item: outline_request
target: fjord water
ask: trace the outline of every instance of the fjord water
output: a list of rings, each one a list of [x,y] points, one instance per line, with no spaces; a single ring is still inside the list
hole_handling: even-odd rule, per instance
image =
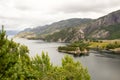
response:
[[[87,67],[92,79],[93,80],[120,80],[120,55],[116,55],[104,53],[97,53],[99,52],[93,53],[91,52],[89,56],[78,57],[74,57],[71,55],[74,59],[74,60],[79,61],[85,66],[83,67]],[[55,65],[59,65],[57,66],[61,65],[61,59],[65,56],[63,55],[67,55],[65,53],[61,53],[57,51],[57,47],[60,46],[66,45],[66,43],[60,43],[50,42],[52,43],[41,41],[43,40],[30,40],[18,38],[16,38],[13,40],[21,44],[27,45],[30,51],[30,54],[28,54],[32,57],[34,57],[36,54],[41,55],[41,51],[48,52],[49,58],[50,56],[51,62]]]

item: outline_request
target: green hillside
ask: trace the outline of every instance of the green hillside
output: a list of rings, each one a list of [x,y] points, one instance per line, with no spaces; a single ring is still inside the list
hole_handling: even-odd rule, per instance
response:
[[[106,38],[111,39],[120,39],[120,24],[114,24],[116,25],[111,25],[103,28],[108,31],[109,31],[110,35]]]

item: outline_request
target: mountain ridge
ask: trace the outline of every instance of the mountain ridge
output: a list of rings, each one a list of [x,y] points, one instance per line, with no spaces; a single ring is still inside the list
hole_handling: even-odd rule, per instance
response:
[[[85,38],[91,39],[89,38],[102,39],[118,39],[120,38],[119,34],[120,30],[120,10],[117,11],[115,11],[99,18],[94,20],[88,18],[88,20],[86,19],[72,19],[64,20],[57,22],[54,23],[50,25],[44,26],[42,30],[43,30],[43,32],[39,34],[40,33],[36,33],[38,37],[41,37],[48,41],[55,41],[64,42],[75,41]],[[62,35],[64,36],[60,35],[63,33],[68,34],[66,35]],[[84,33],[82,33],[78,31],[82,31]],[[35,28],[39,31],[41,31],[37,29],[39,28]],[[67,23],[65,26],[64,23]],[[58,24],[59,22],[59,26],[57,26]],[[54,25],[56,26],[53,26]],[[34,30],[33,31],[34,33]]]
[[[23,33],[28,32],[26,33],[30,32],[31,34],[31,32],[35,34],[37,34],[35,35],[39,38],[43,38],[48,35],[52,34],[56,32],[58,32],[63,29],[72,27],[76,27],[81,25],[85,25],[84,24],[92,21],[92,19],[88,18],[73,18],[71,19],[63,20],[56,22],[53,23],[49,25],[39,26],[35,28],[29,29],[31,28],[26,29],[18,34],[17,36],[21,37],[20,36],[22,33],[23,35],[22,36],[26,35]]]

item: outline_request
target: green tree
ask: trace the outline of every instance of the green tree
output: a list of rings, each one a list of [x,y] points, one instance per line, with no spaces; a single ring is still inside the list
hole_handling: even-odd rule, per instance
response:
[[[7,72],[5,71],[7,71],[11,68],[9,67],[13,67],[15,64],[18,58],[19,53],[18,52],[18,46],[20,46],[11,40],[9,41],[6,36],[6,31],[5,33],[4,28],[2,25],[2,29],[0,33],[0,78],[6,77],[7,76]]]
[[[37,76],[38,74],[39,79],[41,79],[41,80],[45,78],[47,74],[47,72],[49,72],[52,68],[53,67],[51,63],[50,64],[50,59],[47,53],[46,56],[44,52],[43,51],[41,56],[37,55],[32,59],[32,65],[33,69],[38,71]]]
[[[65,73],[64,77],[65,75],[65,80],[90,80],[90,75],[88,73],[87,69],[83,67],[81,63],[79,62],[75,62],[72,60],[74,59],[69,56],[65,56],[62,60],[62,67],[64,70],[64,75]]]
[[[50,59],[48,55],[43,52],[42,51],[42,55],[40,56],[37,55],[31,59],[28,54],[29,52],[28,48],[26,46],[16,43],[12,40],[8,40],[6,36],[6,31],[5,33],[4,29],[3,27],[0,33],[0,80],[90,80],[90,77],[86,68],[82,68],[84,67],[78,62],[74,62],[72,58],[68,56],[65,56],[62,60],[62,66],[54,66],[50,63]]]
[[[13,40],[8,40],[6,34],[5,30],[4,32],[4,28],[2,25],[2,29],[0,33],[0,79],[3,80],[7,80],[5,79],[11,80],[13,78],[15,79],[14,80],[18,80],[19,79],[23,77],[23,74],[25,78],[29,78],[28,77],[29,74],[25,73],[28,71],[30,72],[31,70],[29,69],[31,69],[29,65],[31,65],[31,63],[30,59],[28,55],[29,51],[27,47],[26,46],[15,43]],[[18,78],[16,79],[15,78],[15,77]]]

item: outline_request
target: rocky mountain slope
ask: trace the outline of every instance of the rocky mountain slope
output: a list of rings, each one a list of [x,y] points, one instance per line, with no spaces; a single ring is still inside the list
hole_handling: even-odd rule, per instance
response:
[[[92,22],[88,25],[84,31],[86,35],[86,36],[90,38],[90,37],[95,38],[111,38],[112,39],[111,35],[112,36],[114,34],[116,34],[113,32],[117,32],[117,33],[120,32],[120,24],[119,26],[120,22],[120,10],[113,12],[105,16],[101,17],[97,19],[93,22]],[[120,36],[117,37],[120,38]]]
[[[84,39],[84,33],[81,29],[77,27],[72,27],[74,28],[67,28],[60,30],[62,31],[56,32],[55,33],[51,35],[47,35],[45,38],[46,41],[54,42],[52,41],[59,42],[68,42],[77,41],[81,39]]]
[[[53,23],[49,25],[39,26],[35,28],[32,29],[28,28],[18,34],[17,37],[24,37],[24,34],[26,38],[27,36],[28,35],[29,36],[28,32],[29,33],[31,34],[32,33],[34,33],[35,34],[37,38],[44,38],[48,35],[51,35],[55,33],[56,32],[58,32],[64,29],[69,28],[81,26],[92,21],[92,19],[87,18],[89,19],[85,18],[84,19],[78,18],[73,18],[71,19],[63,20],[56,22]],[[25,33],[27,32],[27,35]]]
[[[113,12],[105,16],[99,18],[95,20],[90,22],[91,23],[87,23],[86,26],[85,24],[83,30],[81,24],[76,30],[71,28],[65,31],[66,30],[62,30],[59,32],[57,32],[51,35],[48,35],[46,38],[46,40],[51,41],[59,41],[63,42],[70,41],[76,41],[82,39],[84,37],[90,39],[119,39],[120,37],[120,10]],[[77,34],[80,30],[84,33]],[[66,35],[60,35],[65,32],[65,34],[68,34]],[[71,33],[70,31],[71,29]]]
[[[39,37],[41,37],[48,41],[56,41],[63,42],[76,41],[84,38],[88,38],[103,39],[120,39],[120,10],[110,13],[109,14],[94,20],[88,19],[73,19],[65,20],[53,23],[54,24],[43,26],[44,27],[39,27],[29,30],[30,32],[34,32]]]

